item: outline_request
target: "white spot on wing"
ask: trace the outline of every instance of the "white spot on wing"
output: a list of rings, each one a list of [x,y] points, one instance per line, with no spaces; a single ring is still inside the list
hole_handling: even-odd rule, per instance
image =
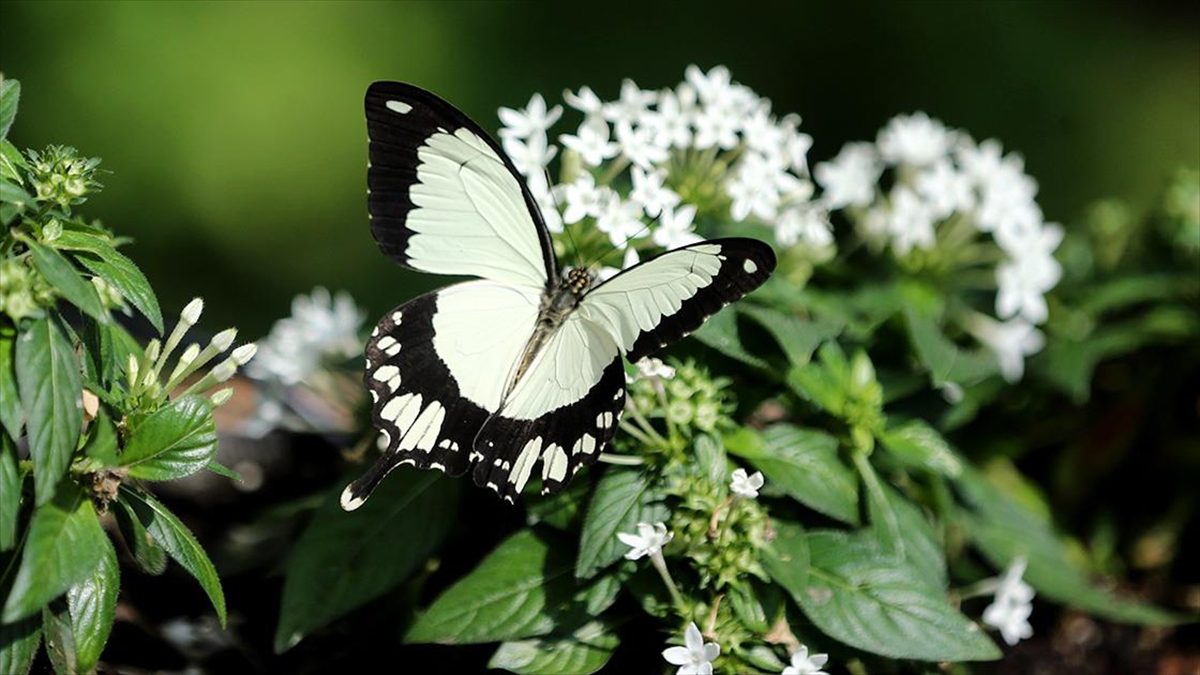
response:
[[[353,496],[352,486],[347,486],[341,495],[340,500],[341,507],[346,511],[353,511],[360,507],[365,502],[365,498]]]
[[[539,436],[532,439],[527,442],[518,456],[509,477],[509,482],[513,484],[515,492],[519,494],[524,488],[530,476],[534,464],[539,457],[543,438]]]
[[[385,105],[388,109],[399,114],[406,114],[412,110],[412,105],[409,104],[402,101],[394,100],[388,100]]]
[[[557,482],[561,482],[566,478],[566,474],[568,463],[568,458],[562,447],[555,444],[552,444],[546,448],[542,458],[542,475],[543,481],[550,480]]]
[[[743,268],[747,274],[753,274],[757,271],[758,267],[756,263],[752,260],[748,259],[744,261]]]

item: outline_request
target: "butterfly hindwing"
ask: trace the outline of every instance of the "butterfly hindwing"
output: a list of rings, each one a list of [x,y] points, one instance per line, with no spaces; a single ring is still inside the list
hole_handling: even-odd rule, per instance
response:
[[[365,99],[370,151],[368,204],[374,236],[384,253],[417,271],[478,277],[541,288],[558,275],[550,237],[532,195],[506,155],[484,130],[438,96],[413,86],[394,82],[376,82],[369,87]]]
[[[575,313],[609,331],[629,360],[634,361],[680,339],[696,329],[710,316],[763,284],[775,268],[776,260],[770,245],[747,237],[709,240],[672,250],[625,270],[588,292]]]

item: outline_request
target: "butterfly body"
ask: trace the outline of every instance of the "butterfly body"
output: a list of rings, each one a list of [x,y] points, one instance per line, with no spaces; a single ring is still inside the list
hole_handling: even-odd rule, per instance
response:
[[[382,458],[343,493],[343,508],[356,509],[390,470],[401,465],[438,469],[455,476],[470,470],[474,481],[512,502],[532,479],[540,478],[543,492],[557,492],[582,468],[594,462],[614,436],[625,401],[624,358],[634,360],[688,334],[714,312],[763,283],[775,266],[771,247],[751,239],[723,239],[699,242],[650,259],[601,283],[586,268],[560,270],[542,216],[524,181],[493,139],[454,107],[429,92],[401,83],[377,82],[368,89],[366,100],[371,161],[368,178],[372,230],[382,250],[405,266],[419,271],[477,277],[419,297],[385,314],[367,343],[365,383],[373,399],[372,421],[381,434]]]

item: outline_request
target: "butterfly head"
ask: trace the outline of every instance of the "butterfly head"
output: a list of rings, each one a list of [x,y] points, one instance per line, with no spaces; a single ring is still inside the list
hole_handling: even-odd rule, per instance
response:
[[[595,275],[584,268],[579,267],[570,269],[565,276],[566,285],[573,295],[580,297],[584,295],[594,282]]]

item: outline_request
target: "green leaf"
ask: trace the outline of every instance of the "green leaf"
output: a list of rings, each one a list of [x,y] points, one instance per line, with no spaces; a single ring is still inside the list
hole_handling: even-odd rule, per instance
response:
[[[993,355],[983,350],[969,350],[958,347],[943,334],[935,322],[909,309],[905,313],[910,339],[919,359],[928,371],[935,386],[941,386],[947,383],[969,386],[977,383],[998,372],[998,366]]]
[[[84,278],[74,266],[60,252],[25,238],[24,243],[29,247],[35,268],[58,293],[85,313],[102,323],[108,322],[108,316],[93,285]]]
[[[458,482],[446,479],[435,473],[400,469],[381,484],[372,498],[356,511],[347,513],[339,505],[340,489],[328,495],[288,556],[279,623],[275,638],[275,648],[278,653],[290,648],[315,629],[382,595],[400,584],[436,550],[455,523]]]
[[[205,468],[215,474],[227,478],[236,482],[243,482],[243,478],[241,474],[231,468],[227,467],[213,459],[209,461]]]
[[[41,640],[41,617],[35,615],[17,622],[0,624],[0,673],[22,675],[29,673]]]
[[[997,569],[1004,570],[1018,557],[1024,557],[1028,564],[1023,578],[1043,595],[1077,608],[1115,621],[1156,625],[1172,624],[1180,619],[1175,615],[1138,601],[1120,598],[1091,584],[1085,571],[1069,556],[1066,548],[1046,519],[1034,513],[992,485],[976,471],[968,466],[956,484],[973,511],[964,515],[964,529],[973,539],[976,546]]]
[[[20,94],[20,81],[11,79],[5,79],[0,82],[0,139],[6,138],[16,116]]]
[[[129,468],[129,476],[150,480],[169,480],[189,475],[206,467],[216,451],[217,437],[210,401],[199,395],[190,395],[174,400],[134,426],[120,460],[122,465]]]
[[[606,665],[619,643],[616,633],[610,627],[599,621],[592,621],[579,628],[569,636],[560,638],[543,638],[502,643],[489,662],[487,667],[505,670],[522,675],[589,675],[598,671]]]
[[[44,317],[33,322],[18,336],[15,354],[17,381],[25,416],[31,456],[34,462],[36,502],[40,505],[50,501],[77,445],[82,423],[82,382],[79,363],[73,349],[54,320]]]
[[[22,185],[23,181],[20,170],[28,166],[20,151],[7,140],[0,138],[0,179]]]
[[[623,568],[618,567],[615,571],[600,576],[593,583],[586,587],[579,598],[584,602],[588,616],[598,616],[611,606],[616,600],[621,589],[623,580],[629,575]]]
[[[118,500],[113,511],[116,518],[121,535],[132,554],[136,563],[141,570],[151,575],[159,575],[165,571],[167,563],[167,553],[155,540],[146,527],[133,511],[131,507],[123,501]]]
[[[737,314],[733,312],[719,312],[707,320],[700,329],[694,332],[693,336],[702,343],[726,356],[761,369],[767,369],[769,365],[765,361],[751,353],[742,344],[737,324]]]
[[[840,416],[844,413],[847,402],[847,392],[843,382],[829,370],[819,365],[809,365],[804,367],[794,367],[789,370],[786,376],[787,383],[795,392],[821,409],[835,416]]]
[[[47,605],[42,611],[42,628],[45,652],[56,675],[74,675],[76,658],[74,640],[65,599],[60,598]]]
[[[694,442],[693,447],[696,457],[696,466],[700,473],[715,485],[723,485],[729,482],[729,470],[726,452],[719,439],[705,434],[697,437]]]
[[[20,438],[23,421],[22,405],[18,389],[14,360],[15,343],[13,335],[8,333],[0,333],[0,421],[8,435],[15,441]]]
[[[767,478],[767,484],[781,489],[793,498],[811,508],[833,518],[852,524],[858,524],[858,480],[853,470],[839,458],[837,438],[819,431],[802,429],[786,424],[778,424],[762,432],[763,443],[756,445],[749,444],[729,450],[745,458]]]
[[[887,508],[898,527],[894,529],[882,526],[884,521],[881,511],[885,506],[873,496],[868,500],[869,514],[873,530],[883,549],[899,555],[901,559],[908,561],[913,569],[920,573],[927,584],[937,588],[946,588],[948,583],[947,566],[943,545],[920,506],[902,495],[890,486],[883,485],[882,490]],[[898,534],[899,541],[889,540]]]
[[[34,198],[19,186],[6,180],[0,179],[0,203],[11,205],[17,210],[12,212],[12,215],[26,208],[35,202]],[[10,221],[6,219],[5,224]]]
[[[667,519],[669,513],[652,489],[649,478],[644,471],[609,469],[599,481],[586,513],[581,533],[579,553],[575,565],[575,577],[589,578],[605,567],[620,559],[628,548],[615,536],[619,532],[635,532],[638,522],[651,523]]]
[[[574,478],[562,492],[549,495],[531,495],[525,499],[529,524],[543,523],[561,530],[571,529],[578,525],[592,485],[590,474]]]
[[[212,563],[191,532],[162,504],[146,493],[122,484],[120,491],[120,500],[126,504],[154,540],[177,562],[196,578],[212,603],[222,627],[226,620],[225,600],[219,578]]]
[[[114,623],[120,580],[119,570],[115,550],[107,540],[99,564],[87,578],[70,587],[67,592],[67,601],[75,651],[75,672],[88,673],[94,668],[106,644]]]
[[[575,598],[576,582],[571,576],[572,562],[560,544],[553,546],[530,530],[522,530],[506,539],[469,574],[441,594],[426,611],[418,616],[405,637],[407,643],[469,644],[521,639],[547,635],[584,616],[583,608]]]
[[[97,566],[109,543],[100,525],[90,499],[70,482],[64,482],[54,500],[38,507],[33,513],[19,568],[4,606],[2,622],[10,622],[34,615],[46,604],[64,593],[69,587],[87,578]]]
[[[936,473],[952,478],[956,477],[962,472],[963,462],[940,434],[922,420],[915,419],[888,430],[878,437],[884,446],[894,457],[907,466]]]
[[[105,239],[89,233],[72,230],[66,230],[54,242],[56,248],[83,251],[93,255],[78,256],[77,260],[94,274],[102,278],[117,290],[128,301],[142,313],[161,334],[163,330],[163,321],[159,304],[153,289],[145,276],[132,260],[119,251]]]
[[[7,551],[15,547],[17,540],[17,529],[19,525],[20,504],[22,495],[23,474],[19,468],[15,447],[7,436],[0,435],[0,552]]]
[[[830,319],[804,320],[792,315],[768,308],[751,305],[739,306],[739,313],[746,315],[762,326],[779,344],[791,364],[797,366],[807,365],[818,347],[824,342],[835,337],[841,333],[843,324]]]
[[[761,561],[764,568],[772,579],[790,593],[795,594],[802,592],[808,587],[808,579],[810,564],[810,559],[807,535],[800,524],[786,521],[775,520],[776,537],[763,555]]]
[[[906,562],[899,562],[873,545],[870,540],[836,531],[817,531],[807,535],[811,567],[805,584],[799,585],[778,579],[812,622],[825,634],[858,649],[888,657],[932,661],[968,661],[997,659],[1002,654],[982,630],[948,603],[941,589],[928,586],[919,572]]]

